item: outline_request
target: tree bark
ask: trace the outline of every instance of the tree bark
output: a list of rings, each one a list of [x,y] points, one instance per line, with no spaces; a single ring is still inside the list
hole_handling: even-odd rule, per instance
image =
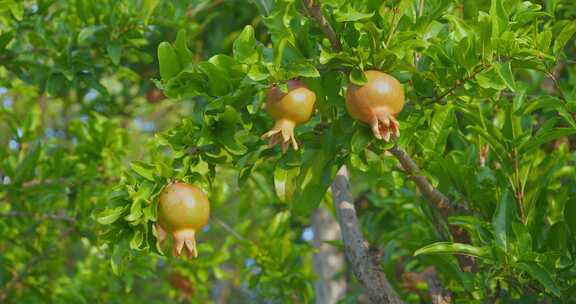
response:
[[[314,246],[318,249],[313,258],[313,268],[318,277],[315,283],[316,304],[334,304],[346,294],[346,282],[343,277],[340,278],[336,277],[344,271],[344,256],[337,248],[332,245],[323,242],[330,241],[340,240],[340,229],[337,222],[332,216],[329,211],[321,207],[313,214],[312,223],[314,234]]]
[[[370,253],[367,242],[364,240],[353,203],[352,196],[349,187],[349,181],[348,172],[346,166],[341,166],[332,185],[332,192],[334,204],[339,222],[345,249],[345,253],[356,277],[366,289],[368,296],[373,303],[403,303],[396,292],[388,281],[379,263]]]
[[[442,222],[446,222],[447,218],[452,215],[465,214],[469,213],[468,209],[464,206],[453,202],[446,196],[432,185],[425,176],[420,175],[420,169],[405,151],[396,146],[387,150],[396,157],[405,173],[412,179],[432,209],[437,210],[441,217]],[[455,255],[461,269],[466,272],[477,272],[479,269],[474,257],[461,255]],[[465,230],[460,227],[448,225],[451,234],[456,242],[471,244],[469,236]],[[433,219],[435,227],[445,241],[450,239],[443,228],[443,224],[437,219]]]
[[[448,304],[452,303],[452,297],[451,293],[442,286],[435,269],[430,268],[425,271],[423,275],[427,282],[432,304]]]

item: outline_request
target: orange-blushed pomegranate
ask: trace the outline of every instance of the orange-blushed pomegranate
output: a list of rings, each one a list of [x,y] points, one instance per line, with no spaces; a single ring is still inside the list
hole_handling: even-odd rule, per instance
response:
[[[158,214],[158,223],[157,227],[159,238],[161,242],[169,235],[173,238],[173,248],[172,252],[174,256],[180,256],[184,249],[188,257],[197,257],[198,253],[196,247],[195,236],[196,232],[206,225],[209,219],[210,209],[208,198],[200,188],[186,183],[178,182],[167,185],[160,195],[159,199]]]
[[[286,152],[291,144],[294,150],[298,150],[298,144],[294,135],[294,129],[296,125],[301,124],[308,121],[313,113],[316,97],[315,93],[308,89],[300,80],[294,79],[287,82],[289,93],[284,93],[275,85],[268,90],[265,105],[268,113],[275,121],[274,127],[269,131],[262,135],[262,139],[268,140],[270,148],[277,144],[281,143],[283,152]]]
[[[397,79],[385,73],[374,70],[370,70],[365,72],[368,82],[362,86],[350,85],[347,90],[346,101],[346,106],[350,115],[354,118],[370,125],[373,133],[376,138],[389,141],[392,135],[396,137],[400,136],[399,124],[395,117],[403,108],[405,101],[404,92],[402,86]]]

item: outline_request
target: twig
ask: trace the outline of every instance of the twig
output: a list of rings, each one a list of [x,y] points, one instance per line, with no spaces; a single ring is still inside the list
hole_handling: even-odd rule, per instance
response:
[[[77,221],[75,219],[65,214],[55,214],[41,213],[37,213],[18,211],[12,211],[8,212],[0,213],[0,217],[29,217],[33,218],[38,217],[41,219],[53,220],[64,221],[72,223],[74,223]]]
[[[227,231],[231,234],[236,238],[241,241],[247,241],[247,239],[242,236],[236,232],[236,231],[223,221],[217,217],[215,216],[211,216],[213,221],[214,221],[224,228]]]
[[[330,42],[333,49],[338,52],[342,51],[342,46],[335,32],[331,26],[323,15],[321,11],[320,5],[313,0],[303,0],[304,3],[307,10],[309,16],[315,20],[320,27],[323,32],[327,37]]]
[[[367,243],[364,239],[361,231],[349,186],[348,172],[346,166],[342,166],[339,170],[331,187],[335,207],[342,234],[346,255],[356,276],[362,285],[366,288],[368,295],[372,302],[377,303],[403,303],[396,292],[388,281],[377,260],[373,259]]]
[[[562,88],[557,78],[554,74],[550,72],[546,72],[547,77],[549,77],[553,82],[556,89],[559,94],[561,99],[565,102],[567,102],[567,100]]]
[[[519,166],[520,168],[518,153],[517,148],[514,147],[512,150],[512,155],[514,163],[514,177],[515,181],[514,190],[516,199],[518,207],[519,215],[521,220],[525,225],[526,218],[524,204],[524,194],[521,176],[520,175],[520,171]]]
[[[460,80],[456,80],[455,84],[450,88],[435,99],[434,99],[432,103],[438,103],[443,99],[452,93],[466,82],[475,78],[477,74],[491,67],[491,65],[487,64],[483,65],[480,65],[478,69],[477,67],[474,72],[466,77]]]

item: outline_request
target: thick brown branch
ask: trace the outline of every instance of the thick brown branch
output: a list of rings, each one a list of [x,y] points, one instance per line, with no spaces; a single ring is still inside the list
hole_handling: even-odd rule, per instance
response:
[[[313,0],[305,0],[303,1],[309,16],[315,20],[323,32],[327,37],[330,42],[332,47],[334,51],[338,51],[338,52],[342,50],[342,46],[335,32],[322,13],[320,5]]]
[[[346,166],[342,166],[339,171],[332,185],[332,192],[334,204],[342,233],[345,250],[346,255],[352,267],[353,271],[360,282],[366,289],[369,297],[373,303],[403,303],[396,292],[388,281],[377,260],[373,258],[369,250],[367,242],[364,240],[357,217],[349,187],[348,172]]]
[[[464,206],[452,202],[442,193],[438,190],[428,181],[426,177],[419,175],[420,169],[417,165],[404,150],[395,146],[388,151],[396,157],[405,173],[413,180],[422,194],[430,205],[431,208],[437,210],[442,218],[442,222],[446,222],[447,218],[452,215],[463,214],[469,213],[468,209]],[[477,271],[478,268],[473,257],[457,255],[460,266],[463,271]],[[459,227],[453,226],[448,227],[456,242],[466,243],[470,243],[469,237],[465,230]],[[448,240],[443,228],[443,224],[438,222],[438,219],[433,219],[436,227],[443,238]]]
[[[405,173],[414,181],[422,194],[429,202],[433,203],[432,207],[439,211],[442,216],[445,217],[456,214],[467,213],[468,211],[464,206],[453,203],[442,193],[435,188],[424,176],[419,175],[420,169],[417,165],[405,151],[396,146],[395,146],[388,151],[396,157]]]

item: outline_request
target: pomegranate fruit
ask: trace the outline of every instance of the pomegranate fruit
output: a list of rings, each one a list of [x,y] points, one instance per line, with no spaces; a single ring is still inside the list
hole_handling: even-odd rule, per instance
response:
[[[198,253],[196,248],[195,235],[197,231],[207,224],[209,218],[210,208],[208,198],[199,188],[189,184],[179,182],[167,185],[160,195],[158,210],[158,222],[157,229],[159,239],[162,243],[169,234],[173,239],[173,248],[172,252],[174,256],[180,256],[183,250],[186,252],[189,257],[197,257]]]
[[[374,70],[370,70],[365,72],[368,82],[362,86],[350,85],[347,90],[346,99],[346,106],[350,115],[354,118],[370,125],[373,133],[376,138],[389,141],[392,135],[396,137],[400,136],[399,128],[399,124],[395,117],[402,109],[405,103],[404,92],[402,86],[397,79],[385,73]]]
[[[285,153],[291,144],[294,150],[298,150],[298,144],[294,135],[294,129],[296,125],[301,124],[309,120],[313,112],[316,98],[315,93],[310,90],[299,80],[291,80],[287,82],[289,93],[284,93],[275,85],[270,88],[267,93],[265,106],[268,113],[275,121],[274,127],[269,131],[263,134],[261,138],[269,141],[270,147],[282,142],[282,149]]]

